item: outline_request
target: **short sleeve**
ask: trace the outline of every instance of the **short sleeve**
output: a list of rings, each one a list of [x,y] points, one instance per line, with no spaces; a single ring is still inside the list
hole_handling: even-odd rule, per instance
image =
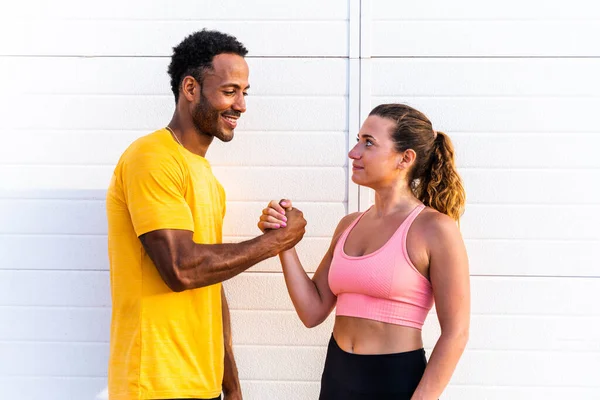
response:
[[[138,237],[148,232],[161,229],[178,229],[194,231],[194,225],[192,213],[186,201],[185,196],[187,174],[185,170],[184,163],[173,154],[150,151],[145,151],[130,155],[123,165],[122,174],[123,191],[135,232]]]

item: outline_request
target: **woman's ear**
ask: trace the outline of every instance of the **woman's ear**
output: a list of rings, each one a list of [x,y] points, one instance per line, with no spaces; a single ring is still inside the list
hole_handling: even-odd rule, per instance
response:
[[[397,167],[397,168],[402,169],[407,169],[411,167],[414,163],[416,159],[416,153],[413,149],[409,149],[400,154],[399,161]]]

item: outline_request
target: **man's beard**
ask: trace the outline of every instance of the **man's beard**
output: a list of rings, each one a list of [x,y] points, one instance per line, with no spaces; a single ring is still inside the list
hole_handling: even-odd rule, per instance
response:
[[[218,110],[214,109],[206,97],[201,92],[199,103],[194,107],[193,114],[193,122],[196,129],[199,134],[215,137],[224,142],[228,142],[232,140],[233,134],[229,135],[219,129],[219,123],[221,114]]]

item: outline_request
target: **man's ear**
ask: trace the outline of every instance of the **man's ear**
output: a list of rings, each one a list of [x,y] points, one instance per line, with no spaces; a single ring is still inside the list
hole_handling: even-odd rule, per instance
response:
[[[183,80],[181,86],[181,94],[185,97],[188,102],[193,102],[196,95],[196,91],[199,90],[199,85],[195,78],[191,76],[186,76]]]

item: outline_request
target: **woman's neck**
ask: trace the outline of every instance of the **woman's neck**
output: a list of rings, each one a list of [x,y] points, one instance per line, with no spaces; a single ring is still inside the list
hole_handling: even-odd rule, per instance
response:
[[[374,211],[378,217],[383,217],[396,212],[412,210],[416,206],[421,203],[414,195],[411,189],[407,185],[397,186],[398,187],[381,188],[375,191],[375,198]]]

